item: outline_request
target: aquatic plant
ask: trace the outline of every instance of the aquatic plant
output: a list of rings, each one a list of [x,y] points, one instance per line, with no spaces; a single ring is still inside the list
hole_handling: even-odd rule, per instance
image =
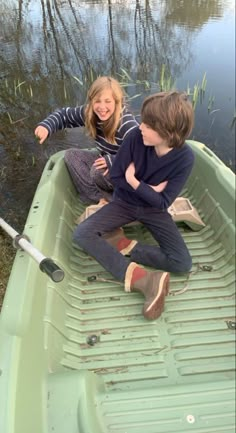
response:
[[[11,125],[12,123],[13,125],[13,122],[11,116],[9,112],[7,112],[8,117]]]
[[[83,86],[83,82],[77,77],[76,76],[72,76],[72,78],[73,78],[82,86]]]
[[[166,65],[164,64],[162,64],[161,69],[160,76],[159,80],[157,84],[159,88],[160,91],[168,91],[174,88],[175,86],[175,81],[172,77],[170,72],[166,69]]]
[[[198,101],[200,88],[199,89],[199,85],[198,83],[194,85],[192,97],[193,108],[195,109],[196,107],[196,105]]]
[[[202,92],[205,92],[207,83],[206,74],[207,73],[204,73],[201,85],[201,88],[200,88]]]
[[[79,101],[77,100],[75,104],[80,104],[85,100],[88,89],[96,77],[103,74],[98,74],[93,68],[89,68],[84,77],[79,77],[74,75],[69,79],[56,80],[52,88],[49,83],[43,86],[43,93],[42,90],[42,83],[38,82],[29,83],[25,80],[15,79],[14,80],[6,79],[1,88],[1,96],[0,101],[3,107],[11,107],[11,112],[9,109],[5,111],[8,117],[10,125],[14,125],[23,122],[28,118],[32,119],[32,101],[36,93],[37,97],[34,102],[34,115],[37,119],[41,117],[40,111],[46,106],[42,104],[42,97],[46,98],[50,103],[48,109],[49,110],[57,104],[62,105],[68,101],[71,103],[76,96],[76,86],[79,85]],[[159,72],[159,76],[156,82],[135,78],[123,67],[114,75],[125,90],[127,100],[132,101],[138,98],[144,98],[146,93],[171,90],[176,87],[175,81],[167,65],[162,64]],[[202,103],[206,93],[207,81],[206,72],[201,79],[191,87],[188,82],[185,90],[192,102],[195,110],[197,104]],[[207,108],[209,115],[212,111],[214,101],[214,97],[210,95]],[[22,118],[19,114],[23,110],[26,115]],[[38,107],[38,114],[35,108]],[[136,92],[132,89],[139,90]],[[234,126],[235,120],[232,121]]]
[[[211,111],[214,103],[215,98],[213,97],[215,96],[210,95],[208,102],[208,108],[207,106],[208,112],[209,113]]]
[[[129,87],[133,85],[138,85],[142,87],[144,93],[151,89],[155,91],[170,91],[176,87],[176,83],[170,72],[164,63],[162,65],[160,71],[160,76],[156,83],[150,82],[146,80],[137,80],[133,79],[127,71],[123,68],[120,69],[120,73],[117,74],[119,78],[120,84],[124,87]],[[201,104],[203,101],[207,84],[206,71],[202,77],[201,84],[197,81],[192,90],[188,83],[185,91],[192,100],[194,110],[195,109],[200,100]],[[128,98],[130,100],[143,95],[140,93]]]
[[[233,129],[235,125],[236,121],[236,109],[235,109],[232,121],[230,127],[230,129]]]

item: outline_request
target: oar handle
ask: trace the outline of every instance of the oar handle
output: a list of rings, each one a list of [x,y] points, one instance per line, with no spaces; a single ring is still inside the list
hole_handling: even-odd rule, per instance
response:
[[[39,265],[41,271],[45,272],[54,282],[58,282],[62,281],[64,277],[64,273],[62,269],[54,263],[52,259],[48,258],[46,258],[42,260]]]
[[[44,272],[55,282],[59,282],[63,280],[64,276],[64,271],[56,265],[52,259],[46,257],[37,249],[32,245],[29,239],[25,234],[21,235],[17,232],[7,223],[0,217],[0,226],[12,237],[13,241],[13,246],[18,249],[20,248],[29,254],[39,265],[40,270]]]

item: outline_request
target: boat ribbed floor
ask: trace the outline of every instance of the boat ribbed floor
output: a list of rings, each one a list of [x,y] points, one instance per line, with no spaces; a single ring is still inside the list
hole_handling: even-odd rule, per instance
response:
[[[201,413],[202,418],[193,432],[232,432],[234,408],[232,404],[233,398],[228,379],[233,377],[234,366],[234,347],[235,331],[229,328],[229,322],[234,320],[234,268],[220,242],[216,242],[216,236],[208,226],[197,232],[193,232],[183,224],[180,229],[193,258],[193,271],[187,283],[187,275],[171,275],[171,295],[167,297],[163,315],[157,321],[149,322],[142,317],[143,297],[137,293],[126,294],[123,289],[122,285],[111,282],[94,281],[88,282],[88,276],[97,275],[105,279],[112,278],[98,263],[75,246],[70,259],[71,277],[68,292],[70,301],[66,313],[66,322],[69,338],[63,349],[65,354],[62,363],[66,368],[90,370],[103,377],[106,387],[106,394],[100,397],[108,432],[137,433],[145,431],[156,433],[161,424],[161,432],[188,432],[189,425],[195,423],[195,417],[191,418],[194,407],[203,409]],[[144,227],[140,226],[126,228],[127,236],[151,243],[152,239]],[[182,408],[182,412],[174,410],[172,420],[169,411],[169,406]],[[98,341],[92,346],[87,343],[92,334]],[[183,418],[179,417],[179,413],[186,414],[186,426],[183,425]],[[187,285],[187,290],[177,294]],[[208,409],[202,407],[209,401]],[[205,270],[204,265],[208,266],[210,270]]]
[[[193,386],[159,387],[155,389],[143,390],[138,394],[132,391],[128,393],[107,393],[105,398],[101,398],[101,405],[103,412],[103,417],[106,422],[106,426],[109,433],[188,433],[192,432],[197,433],[234,433],[235,413],[234,401],[235,395],[234,384],[222,382],[215,384],[213,383],[197,384]]]
[[[64,347],[65,353],[64,363],[74,368],[88,368],[103,374],[106,382],[112,386],[113,370],[117,380],[117,369],[120,369],[120,379],[123,384],[128,380],[135,381],[135,370],[139,380],[160,377],[169,382],[171,375],[166,369],[164,359],[167,355],[175,360],[175,375],[188,376],[194,369],[194,358],[198,365],[198,372],[209,372],[209,361],[213,356],[214,364],[211,368],[212,372],[231,365],[231,343],[234,338],[226,323],[234,317],[234,267],[226,264],[227,255],[220,244],[213,241],[211,230],[206,227],[201,232],[181,231],[193,257],[193,272],[188,282],[188,288],[182,295],[177,292],[185,287],[186,275],[180,276],[171,275],[171,287],[172,295],[166,298],[165,312],[157,321],[151,322],[145,320],[141,314],[143,298],[139,293],[126,294],[123,290],[123,286],[114,282],[87,282],[87,278],[92,275],[97,275],[105,279],[112,279],[111,275],[105,272],[97,262],[75,247],[71,259],[71,271],[73,275],[71,279],[68,291],[71,301],[70,306],[67,310],[67,326],[70,330],[70,342]],[[129,234],[136,231],[136,238],[150,242],[149,235],[143,227],[129,229]],[[92,347],[86,343],[88,335],[96,335],[99,341]],[[203,264],[213,267],[211,271],[200,270]],[[146,366],[141,379],[139,365],[143,366],[144,360]],[[147,367],[155,364],[155,376],[153,377],[152,369]],[[192,363],[182,362],[190,358]],[[199,367],[198,359],[202,359]]]

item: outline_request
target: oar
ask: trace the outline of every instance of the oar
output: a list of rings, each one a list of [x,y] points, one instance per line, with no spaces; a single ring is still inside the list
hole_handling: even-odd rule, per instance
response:
[[[52,259],[46,257],[38,250],[32,245],[29,239],[25,235],[21,235],[15,231],[12,227],[1,218],[0,219],[0,227],[2,227],[4,231],[8,233],[13,240],[13,246],[18,249],[21,249],[28,253],[39,265],[40,270],[44,272],[55,282],[59,282],[63,280],[64,276],[64,271],[55,264]]]

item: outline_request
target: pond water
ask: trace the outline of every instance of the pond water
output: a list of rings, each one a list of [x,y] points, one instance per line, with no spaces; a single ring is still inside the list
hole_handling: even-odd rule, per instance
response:
[[[55,134],[43,147],[37,144],[34,137],[34,129],[37,123],[53,110],[62,106],[82,104],[85,100],[87,89],[96,76],[109,74],[114,76],[124,83],[132,110],[138,115],[143,99],[149,94],[172,85],[180,90],[185,90],[196,96],[196,122],[191,138],[204,142],[230,167],[235,171],[235,77],[235,4],[234,0],[53,0],[1,0],[0,9],[0,159],[0,202],[4,216],[17,221],[16,214],[24,219],[45,162],[51,153],[75,144],[86,148],[89,143],[82,131]]]

